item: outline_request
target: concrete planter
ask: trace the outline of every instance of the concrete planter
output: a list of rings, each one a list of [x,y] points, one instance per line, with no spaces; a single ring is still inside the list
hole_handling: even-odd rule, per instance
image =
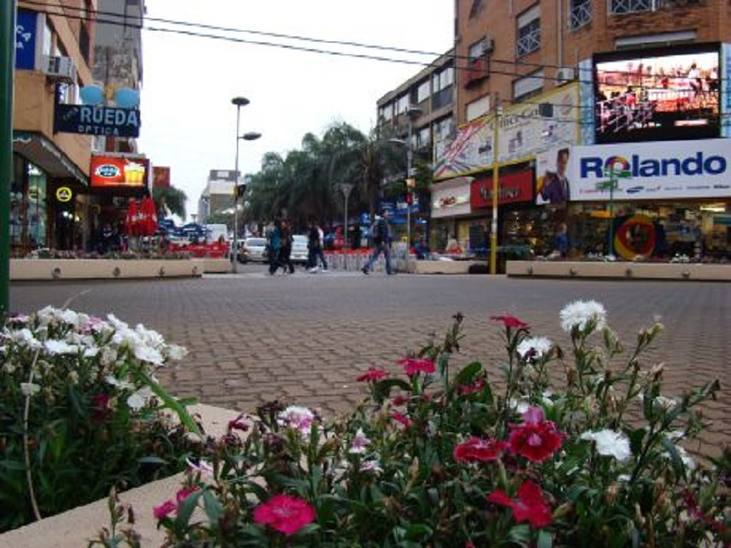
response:
[[[410,271],[417,274],[468,274],[470,266],[478,264],[485,264],[484,262],[474,261],[450,261],[428,260],[414,261],[411,264],[414,268]]]
[[[194,277],[202,275],[207,264],[206,260],[177,259],[171,260],[161,260],[77,259],[10,259],[10,277],[12,281],[32,280],[106,279],[128,279],[151,278],[180,277]]]
[[[594,278],[629,279],[711,281],[731,281],[731,265],[705,264],[610,262],[534,261],[507,261],[507,276],[523,277]]]
[[[230,260],[226,259],[219,259],[206,258],[202,259],[194,259],[194,261],[203,264],[202,269],[203,273],[230,273],[232,270],[232,264]]]
[[[107,498],[61,513],[5,533],[0,534],[0,548],[45,548],[51,546],[58,548],[76,548],[87,545],[89,539],[97,536],[102,527],[109,526],[110,521]],[[133,505],[135,512],[135,530],[142,536],[141,545],[145,547],[160,547],[164,541],[164,532],[156,529],[156,522],[152,513],[153,507],[174,495],[181,485],[182,473],[147,484],[120,494],[121,502]],[[199,414],[206,433],[218,437],[226,433],[228,421],[236,417],[238,412],[205,405],[197,405],[190,408],[190,412]]]

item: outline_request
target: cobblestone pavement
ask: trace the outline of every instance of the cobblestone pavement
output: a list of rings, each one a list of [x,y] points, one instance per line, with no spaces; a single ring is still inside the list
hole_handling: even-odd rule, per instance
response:
[[[392,367],[395,359],[426,341],[430,332],[442,333],[458,310],[466,315],[463,360],[479,358],[493,366],[501,358],[498,328],[488,319],[492,313],[511,312],[531,323],[535,334],[544,334],[565,345],[568,341],[558,325],[559,308],[575,298],[594,298],[607,305],[610,323],[629,345],[639,328],[650,324],[658,315],[668,329],[647,359],[665,362],[669,392],[675,393],[717,377],[724,387],[719,401],[709,403],[704,413],[713,423],[703,442],[713,449],[731,441],[731,399],[728,392],[731,345],[731,285],[719,283],[618,281],[562,281],[492,278],[484,276],[392,276],[337,273],[268,277],[260,267],[248,265],[245,274],[212,276],[203,279],[132,282],[68,282],[15,284],[12,289],[12,309],[24,312],[50,304],[59,306],[72,297],[71,308],[100,315],[112,312],[129,322],[141,322],[163,333],[170,340],[189,347],[189,357],[160,375],[165,385],[177,394],[196,397],[204,403],[251,411],[261,401],[277,398],[323,409],[327,413],[344,411],[361,400],[364,388],[353,381],[358,372],[372,365]]]

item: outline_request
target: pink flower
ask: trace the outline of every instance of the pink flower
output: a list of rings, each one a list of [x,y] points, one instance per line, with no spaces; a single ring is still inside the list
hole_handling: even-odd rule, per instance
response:
[[[406,374],[411,377],[420,373],[431,374],[435,373],[435,366],[433,361],[429,359],[405,358],[398,361],[398,364],[403,366]]]
[[[407,396],[403,396],[405,395],[398,394],[391,399],[391,404],[394,406],[399,407],[405,405],[409,402],[410,398]]]
[[[518,491],[518,499],[512,499],[502,490],[493,491],[486,499],[490,502],[513,509],[512,510],[514,518],[518,523],[528,521],[532,527],[537,529],[545,527],[551,523],[552,519],[552,514],[550,508],[545,500],[542,492],[539,486],[529,480],[525,480],[522,484]]]
[[[376,382],[388,376],[388,372],[384,370],[379,368],[375,368],[371,367],[363,374],[357,377],[356,380],[358,382]]]
[[[156,520],[161,520],[173,513],[177,510],[177,505],[174,501],[169,499],[164,502],[160,505],[153,508],[153,514]]]
[[[91,397],[92,409],[92,420],[95,422],[105,422],[111,413],[112,411],[110,404],[111,398],[108,394],[100,393]]]
[[[259,505],[254,509],[253,518],[256,523],[269,526],[273,529],[287,536],[293,535],[310,523],[314,521],[316,513],[313,507],[306,501],[297,497],[281,494],[283,495],[276,495],[265,502]]]
[[[522,425],[511,425],[511,430],[508,441],[511,451],[515,454],[520,455],[534,462],[541,462],[549,458],[562,446],[563,436],[556,428],[554,422],[544,420],[543,410],[538,407],[530,407],[523,415],[524,421]]]
[[[181,489],[176,493],[176,501],[178,505],[183,503],[191,494],[197,491],[197,487],[185,487]]]
[[[491,316],[491,320],[499,322],[502,322],[505,328],[514,329],[526,329],[529,327],[528,324],[516,317],[508,314],[503,315]]]
[[[411,427],[413,423],[409,417],[403,414],[398,412],[391,413],[391,418],[401,424],[406,428]]]
[[[471,384],[463,385],[459,385],[457,388],[458,393],[461,395],[468,395],[476,393],[481,391],[486,386],[486,382],[484,378],[479,378]]]
[[[455,446],[453,453],[454,458],[458,462],[488,462],[498,460],[508,445],[506,442],[495,440],[488,440],[475,437],[470,437],[468,440]]]
[[[236,418],[229,421],[227,427],[229,435],[233,430],[239,430],[245,432],[249,430],[249,424],[244,421],[245,414],[241,412]]]

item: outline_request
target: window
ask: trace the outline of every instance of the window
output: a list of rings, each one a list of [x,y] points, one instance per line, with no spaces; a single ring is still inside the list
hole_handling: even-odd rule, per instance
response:
[[[53,31],[49,21],[47,17],[44,17],[45,21],[43,32],[43,56],[51,56],[53,49]]]
[[[466,113],[467,120],[468,122],[478,118],[489,112],[490,108],[490,97],[491,96],[487,95],[483,97],[472,102],[467,104]]]
[[[469,14],[469,18],[474,18],[482,9],[483,5],[483,1],[481,0],[472,0],[472,3]]]
[[[439,92],[452,85],[454,81],[454,69],[451,67],[449,67],[433,75],[433,93],[435,94]]]
[[[468,53],[470,63],[475,62],[475,61],[484,56],[486,47],[485,39],[479,41],[472,44],[469,48]]]
[[[434,141],[440,141],[448,137],[453,134],[454,130],[454,123],[452,117],[450,116],[434,123],[433,128]]]
[[[393,103],[388,103],[380,108],[380,117],[387,121],[391,120],[393,116]]]
[[[569,23],[570,30],[576,30],[590,23],[592,19],[592,0],[570,0]]]
[[[526,77],[513,81],[513,99],[516,100],[525,99],[541,92],[543,88],[544,78],[544,74],[543,70],[539,70]]]
[[[417,91],[417,103],[420,103],[425,100],[429,98],[430,94],[430,81],[427,79],[418,86]]]
[[[645,11],[649,11],[654,9],[654,4],[657,0],[610,0],[610,13],[614,15],[631,13]]]
[[[517,31],[516,52],[518,57],[521,57],[540,49],[541,41],[540,16],[540,5],[536,5],[518,17],[517,22]]]
[[[417,148],[423,148],[429,146],[431,142],[431,129],[427,124],[427,126],[419,129],[417,133],[417,140],[416,144]]]
[[[398,99],[396,105],[396,110],[395,114],[398,115],[407,112],[409,108],[410,104],[410,99],[409,94],[405,94]]]
[[[649,47],[668,46],[683,43],[691,43],[696,41],[697,35],[695,31],[679,31],[677,32],[663,33],[619,38],[615,40],[615,45],[616,49],[632,49]]]

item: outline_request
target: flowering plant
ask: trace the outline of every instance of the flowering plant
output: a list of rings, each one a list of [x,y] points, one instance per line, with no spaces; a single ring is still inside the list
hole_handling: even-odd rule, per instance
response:
[[[685,451],[704,426],[696,406],[719,392],[719,382],[710,382],[673,400],[660,394],[664,368],[645,363],[644,354],[662,330],[659,324],[639,332],[633,351],[627,353],[607,324],[606,311],[598,302],[576,302],[563,309],[560,322],[571,338],[571,355],[546,338],[531,337],[529,325],[513,316],[494,317],[502,325],[507,356],[502,366],[504,378],[498,382],[482,363],[470,363],[454,374],[449,371],[460,344],[462,319],[459,315],[443,341],[432,341],[415,355],[398,362],[403,373],[360,375],[370,395],[351,415],[328,423],[310,410],[273,403],[260,407],[256,416],[238,418],[225,437],[207,440],[203,461],[186,476],[186,500],[159,517],[159,524],[167,530],[170,545],[287,546],[511,546],[692,546],[722,544],[730,540],[728,506],[729,456],[697,462]]]
[[[140,325],[132,327],[111,315],[105,320],[69,310],[48,307],[30,315],[18,315],[8,318],[0,334],[0,531],[107,496],[111,486],[133,486],[183,468],[187,443],[185,437],[188,431],[198,432],[198,427],[185,410],[185,402],[177,401],[161,388],[153,376],[156,369],[185,355],[184,348],[166,344],[161,335]],[[179,416],[176,424],[165,407]]]

